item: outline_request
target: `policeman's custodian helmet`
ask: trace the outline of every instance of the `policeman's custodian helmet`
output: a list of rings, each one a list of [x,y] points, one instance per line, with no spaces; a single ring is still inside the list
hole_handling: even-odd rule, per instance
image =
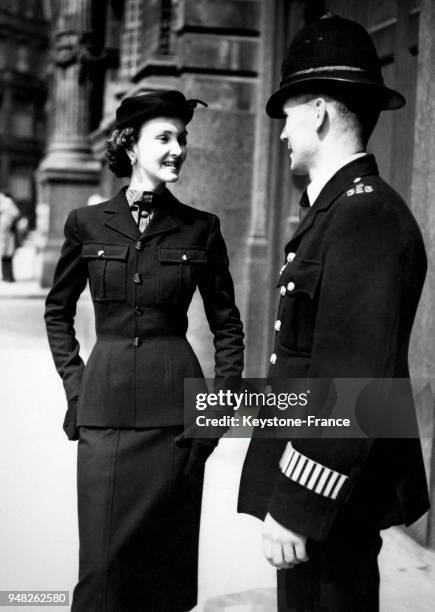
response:
[[[385,86],[382,75],[380,61],[373,42],[367,31],[359,23],[328,13],[320,19],[305,26],[294,38],[288,50],[282,66],[280,86],[267,102],[266,111],[269,116],[275,118],[284,118],[282,107],[288,98],[302,93],[324,93],[352,95],[366,97],[368,105],[375,106],[380,110],[401,108],[407,102],[401,94]]]
[[[180,118],[186,125],[192,118],[195,108],[199,103],[207,107],[206,103],[196,99],[186,99],[184,95],[180,91],[174,90],[157,90],[149,93],[140,94],[124,98],[116,112],[116,122],[115,127],[118,129],[140,122],[144,122],[152,118],[162,116]]]

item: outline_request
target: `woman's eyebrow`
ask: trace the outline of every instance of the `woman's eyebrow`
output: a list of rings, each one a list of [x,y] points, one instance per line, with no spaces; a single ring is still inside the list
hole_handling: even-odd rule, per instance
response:
[[[162,130],[157,132],[158,135],[163,135],[161,134],[167,135],[171,135],[176,134],[176,130]],[[187,136],[188,134],[187,130],[183,130],[183,131],[179,133],[179,136]]]

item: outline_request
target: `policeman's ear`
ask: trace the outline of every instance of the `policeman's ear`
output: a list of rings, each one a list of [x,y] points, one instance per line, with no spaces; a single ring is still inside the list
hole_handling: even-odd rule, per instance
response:
[[[316,129],[319,134],[324,132],[329,125],[328,107],[325,98],[318,96],[312,100],[312,104],[315,115],[315,123]]]

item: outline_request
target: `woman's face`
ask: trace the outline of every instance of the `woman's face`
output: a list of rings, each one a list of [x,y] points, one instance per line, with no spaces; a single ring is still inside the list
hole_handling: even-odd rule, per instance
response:
[[[132,177],[143,182],[149,182],[155,187],[163,183],[177,181],[183,163],[187,153],[187,131],[184,123],[180,118],[158,117],[146,121],[142,126],[139,133],[137,142],[134,146],[132,152],[136,159],[133,169]]]

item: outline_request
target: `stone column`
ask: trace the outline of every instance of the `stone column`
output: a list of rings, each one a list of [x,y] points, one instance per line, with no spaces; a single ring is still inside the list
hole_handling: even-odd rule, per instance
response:
[[[422,0],[419,27],[419,42],[414,149],[411,195],[411,207],[421,228],[426,246],[428,259],[428,273],[415,324],[411,347],[411,372],[414,377],[430,379],[435,379],[435,272],[434,268],[435,254],[435,103],[435,40],[433,36],[435,25],[435,3],[431,0]],[[425,391],[419,394],[418,416],[423,436],[423,447],[433,507],[435,503],[435,457],[433,441],[434,435],[434,387],[426,386]],[[414,533],[422,543],[435,547],[435,514],[433,509],[428,516],[414,528]]]
[[[267,214],[270,209],[268,205],[269,169],[269,159],[272,147],[271,122],[265,117],[264,104],[273,88],[275,72],[275,59],[271,51],[274,47],[273,41],[276,34],[276,2],[269,8],[263,1],[262,8],[260,55],[260,75],[257,93],[256,108],[255,144],[254,150],[251,199],[251,220],[247,248],[247,267],[248,271],[245,326],[246,340],[246,356],[245,377],[264,377],[267,365],[267,331],[270,315],[269,284],[267,280],[270,272],[269,268],[270,250],[268,235],[268,221]]]
[[[100,173],[100,164],[93,156],[88,136],[89,132],[89,87],[92,63],[91,0],[60,0],[59,11],[53,42],[53,74],[50,111],[49,110],[50,133],[48,150],[40,165],[37,176],[38,184],[38,207],[43,215],[47,207],[49,212],[46,242],[44,249],[41,284],[46,287],[51,284],[54,268],[63,238],[63,226],[68,213],[71,209],[85,204],[90,194],[97,190]]]

